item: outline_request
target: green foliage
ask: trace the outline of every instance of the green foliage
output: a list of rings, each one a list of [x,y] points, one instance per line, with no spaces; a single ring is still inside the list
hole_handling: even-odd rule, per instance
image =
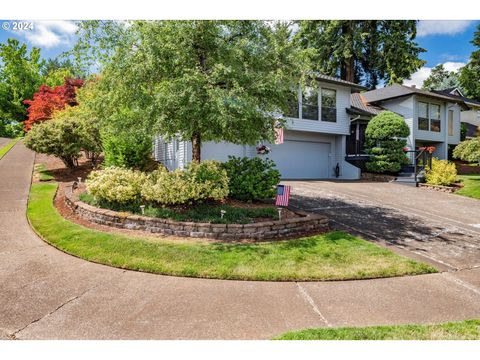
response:
[[[335,232],[282,242],[267,242],[255,244],[202,242],[196,241],[180,242],[176,240],[148,237],[130,237],[120,234],[102,232],[84,227],[63,218],[54,207],[52,202],[57,188],[56,184],[50,183],[32,184],[27,212],[30,223],[35,230],[45,241],[70,254],[92,261],[122,268],[148,272],[181,276],[252,280],[343,280],[420,274],[436,272],[430,265],[420,263],[398,255],[387,249],[342,232]]]
[[[296,38],[304,48],[312,48],[316,50],[313,60],[316,70],[327,75],[338,76],[346,80],[365,83],[368,88],[373,89],[382,81],[388,84],[399,83],[408,78],[426,63],[418,57],[424,50],[415,42],[416,30],[416,21],[410,20],[305,20],[300,22]]]
[[[17,137],[23,134],[23,124],[20,122],[14,120],[10,120],[0,119],[0,137],[13,138]]]
[[[97,170],[90,173],[86,181],[86,186],[89,193],[93,195],[96,199],[114,203],[123,204],[130,203],[138,206],[141,200],[141,193],[142,187],[147,183],[147,176],[143,173],[137,170],[113,167],[108,167],[101,170]]]
[[[476,50],[471,53],[469,61],[460,71],[460,82],[462,86],[465,91],[466,96],[476,100],[480,101],[480,24],[479,24],[474,34],[474,39],[470,42],[475,46]]]
[[[460,84],[459,75],[457,72],[445,70],[443,64],[439,64],[433,68],[429,77],[425,79],[423,83],[422,88],[428,90],[442,90],[450,88],[455,88],[459,89],[463,91]]]
[[[393,173],[398,172],[402,166],[408,163],[408,161],[403,150],[406,145],[406,141],[402,138],[408,137],[410,132],[408,127],[401,116],[389,111],[384,111],[370,120],[365,133],[366,139],[366,145],[369,149],[368,152],[374,156],[366,164],[367,170],[380,173],[386,172]]]
[[[72,118],[64,118],[66,119],[50,120],[34,125],[27,134],[24,141],[25,145],[30,149],[36,152],[54,156],[59,158],[69,168],[75,167],[78,163],[78,159],[81,154],[80,152],[83,146],[83,133],[82,128],[76,120]]]
[[[79,56],[98,56],[103,65],[102,77],[98,81],[97,111],[104,116],[103,121],[114,129],[106,140],[118,133],[117,138],[128,135],[140,129],[149,129],[150,134],[157,132],[166,138],[177,137],[192,141],[193,160],[200,160],[201,141],[226,141],[241,144],[253,144],[262,139],[269,139],[273,141],[276,118],[273,114],[286,112],[292,85],[301,79],[306,67],[305,51],[301,51],[290,41],[291,33],[287,25],[278,23],[272,26],[263,21],[133,21],[128,28],[119,28],[108,22],[88,22],[82,25],[82,35],[76,47]],[[112,144],[104,144],[106,158],[110,159],[109,152]],[[117,131],[128,127],[128,131]],[[116,142],[124,146],[119,138]]]
[[[453,151],[453,157],[461,160],[480,164],[480,136],[475,138],[463,141],[457,145]]]
[[[261,200],[273,198],[276,193],[276,187],[280,181],[280,175],[279,171],[275,169],[275,162],[269,159],[251,158],[244,157],[240,158],[230,156],[228,161],[223,164],[223,168],[227,171],[229,182],[230,197],[236,199],[247,201]]]
[[[457,176],[457,172],[455,164],[446,160],[440,160],[436,158],[432,158],[432,168],[427,170],[425,175],[425,179],[427,184],[436,185],[440,185],[447,186],[453,184],[455,181]]]
[[[466,140],[466,137],[468,129],[466,123],[462,122],[461,121],[460,130],[460,140],[462,141]]]
[[[31,99],[34,93],[42,83],[43,79],[40,73],[43,62],[40,57],[40,49],[34,47],[28,53],[27,44],[22,44],[16,39],[9,38],[6,43],[0,45],[0,119],[23,121],[26,116],[26,106],[22,103],[26,99]]]
[[[191,203],[208,200],[222,200],[226,198],[229,192],[227,172],[221,168],[219,161],[207,160],[199,163],[195,162],[190,163],[185,170],[177,169],[169,173],[165,168],[160,168],[150,174],[148,183],[142,188],[142,196],[148,202],[152,202],[162,205],[173,205]]]

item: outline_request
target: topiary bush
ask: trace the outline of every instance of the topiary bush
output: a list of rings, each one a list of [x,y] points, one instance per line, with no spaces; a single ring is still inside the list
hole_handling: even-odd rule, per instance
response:
[[[274,197],[276,193],[276,187],[280,181],[280,173],[275,167],[275,162],[269,159],[251,158],[244,157],[242,158],[229,156],[229,160],[222,165],[226,171],[229,179],[229,185],[230,197],[238,200],[247,201],[270,199]]]
[[[226,198],[229,192],[228,185],[228,179],[226,171],[222,169],[219,162],[211,160],[207,160],[199,163],[195,162],[190,163],[185,170],[177,169],[171,172],[168,171],[164,168],[160,168],[149,175],[148,181],[142,190],[142,196],[145,201],[152,202],[162,205],[174,205],[199,202],[206,200],[222,200]]]
[[[373,172],[382,173],[386,172],[391,173],[395,173],[399,171],[403,165],[408,164],[408,160],[403,150],[406,145],[406,140],[402,139],[408,137],[410,133],[409,128],[401,116],[389,111],[384,111],[370,120],[365,133],[366,139],[366,145],[368,153],[373,155],[366,165],[367,170]]]
[[[453,151],[453,157],[465,161],[472,162],[480,164],[480,137],[476,137],[476,138],[468,140],[463,141],[457,145]]]
[[[87,191],[98,200],[105,201],[118,204],[133,203],[135,204],[141,202],[141,193],[142,187],[146,185],[148,176],[140,171],[116,167],[108,167],[104,169],[91,172],[86,181]]]
[[[457,173],[455,164],[450,162],[446,160],[440,160],[436,158],[432,158],[432,168],[427,170],[425,176],[425,180],[427,184],[436,185],[440,185],[447,186],[452,184],[456,181]]]

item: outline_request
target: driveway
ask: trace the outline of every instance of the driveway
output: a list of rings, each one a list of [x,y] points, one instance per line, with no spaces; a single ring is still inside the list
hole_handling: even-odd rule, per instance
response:
[[[0,162],[0,338],[21,339],[266,339],[286,331],[312,327],[341,326],[359,326],[379,324],[428,323],[480,317],[480,269],[465,270],[448,273],[374,280],[331,282],[259,282],[212,280],[162,276],[118,269],[92,263],[65,254],[44,243],[29,227],[25,214],[34,156],[19,142]],[[307,197],[307,201],[318,201],[313,197]]]
[[[425,260],[447,270],[480,268],[480,200],[394,183],[322,181],[297,181],[287,183],[293,187],[292,205],[307,210],[327,215],[332,220],[332,227],[356,233],[371,240],[383,243],[388,246],[415,257],[420,256]]]
[[[1,148],[8,143],[11,139],[7,138],[4,138],[0,137],[0,148]]]

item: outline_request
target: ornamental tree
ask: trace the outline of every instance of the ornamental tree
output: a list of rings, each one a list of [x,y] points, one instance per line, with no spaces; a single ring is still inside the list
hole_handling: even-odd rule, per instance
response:
[[[167,138],[178,137],[192,142],[192,160],[201,160],[201,144],[205,141],[226,141],[238,144],[255,144],[261,140],[274,140],[275,124],[279,117],[274,114],[285,113],[294,85],[301,79],[307,64],[306,51],[298,50],[292,41],[288,24],[259,21],[134,21],[122,34],[122,41],[115,43],[115,51],[104,67],[98,86],[100,96],[96,99],[98,112],[102,114],[106,130],[111,129],[110,133],[120,133],[121,129],[139,130],[150,141],[155,132]],[[80,36],[81,40],[95,39],[95,43],[103,44],[97,39],[110,28],[99,29],[96,36],[90,35],[94,24],[81,28],[89,32],[90,36]],[[117,39],[107,32],[105,39]]]
[[[52,88],[46,85],[42,85],[36,93],[34,93],[32,100],[25,100],[24,103],[29,106],[27,110],[28,114],[28,118],[24,124],[24,130],[29,131],[35,123],[43,122],[50,119],[55,111],[64,109],[67,106],[73,106],[77,105],[76,98],[76,89],[83,85],[83,80],[75,79],[65,79],[64,85]]]
[[[480,136],[475,138],[463,141],[457,145],[453,151],[453,156],[454,158],[469,162],[478,163],[480,166]]]
[[[373,155],[370,160],[366,165],[368,171],[381,173],[385,172],[394,173],[399,171],[408,161],[403,150],[406,145],[405,138],[409,136],[410,131],[407,125],[401,116],[389,111],[385,111],[372,118],[368,124],[365,134],[366,138],[366,144],[369,153]]]

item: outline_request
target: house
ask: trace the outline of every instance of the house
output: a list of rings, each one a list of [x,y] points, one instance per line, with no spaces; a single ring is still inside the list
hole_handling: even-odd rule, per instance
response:
[[[289,113],[285,115],[286,123],[283,144],[266,144],[271,150],[270,154],[262,155],[258,154],[255,146],[243,145],[221,142],[207,142],[202,144],[202,159],[227,160],[229,155],[244,157],[267,157],[275,161],[283,179],[360,179],[362,164],[367,158],[364,153],[365,130],[369,120],[383,111],[390,110],[402,116],[412,132],[406,142],[411,149],[429,145],[435,146],[436,150],[434,156],[443,159],[447,158],[448,146],[458,144],[460,140],[460,111],[467,108],[463,100],[447,94],[440,94],[401,85],[396,85],[360,93],[365,88],[357,84],[329,76],[321,75],[316,78],[316,88],[298,89],[297,98],[293,101]],[[160,137],[156,137],[154,144],[154,157],[169,169],[182,168],[191,160],[191,142],[178,139],[166,142]]]
[[[466,138],[472,138],[480,135],[480,102],[465,97],[459,89],[455,88],[451,88],[438,91],[434,91],[443,94],[447,94],[453,97],[456,97],[464,101],[468,109],[461,112],[461,121],[466,127]]]
[[[356,179],[360,178],[360,169],[346,161],[346,139],[350,132],[350,115],[346,109],[350,109],[351,93],[366,89],[360,85],[333,77],[320,75],[316,80],[316,88],[307,88],[303,92],[299,89],[297,97],[292,103],[290,113],[286,115],[286,128],[284,132],[284,142],[278,145],[265,143],[272,151],[266,155],[258,155],[255,146],[208,142],[202,144],[202,159],[213,159],[226,162],[228,155],[250,157],[259,156],[269,158],[275,161],[283,179],[320,179],[325,178]],[[191,142],[178,139],[168,142],[163,141],[162,137],[156,137],[154,147],[154,158],[166,165],[168,169],[183,168],[191,159]]]

